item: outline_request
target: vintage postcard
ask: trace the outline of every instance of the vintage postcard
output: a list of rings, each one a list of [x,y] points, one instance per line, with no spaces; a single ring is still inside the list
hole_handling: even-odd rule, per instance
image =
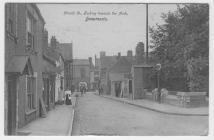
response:
[[[4,136],[29,136],[209,136],[209,32],[210,6],[209,2],[189,3],[150,3],[140,2],[124,3],[72,2],[61,3],[57,2],[14,2],[4,1],[4,8],[4,37],[4,104]]]

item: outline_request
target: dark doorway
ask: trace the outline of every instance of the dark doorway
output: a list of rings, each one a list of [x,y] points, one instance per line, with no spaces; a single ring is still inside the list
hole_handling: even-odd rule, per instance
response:
[[[121,92],[121,82],[119,81],[118,80],[115,84],[115,89],[116,97],[120,97],[119,96]]]
[[[8,76],[8,135],[15,135],[16,133],[16,101],[17,103],[16,98],[17,98],[16,91],[17,93],[16,85],[16,76],[12,75],[10,76]]]
[[[132,80],[129,80],[129,94],[133,93],[132,92]]]

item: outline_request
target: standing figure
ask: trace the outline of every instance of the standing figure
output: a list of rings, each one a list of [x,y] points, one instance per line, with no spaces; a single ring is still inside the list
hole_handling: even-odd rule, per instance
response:
[[[72,104],[71,99],[70,95],[71,96],[70,94],[66,94],[66,105],[71,105]]]
[[[81,96],[83,96],[83,86],[81,84],[80,88]]]

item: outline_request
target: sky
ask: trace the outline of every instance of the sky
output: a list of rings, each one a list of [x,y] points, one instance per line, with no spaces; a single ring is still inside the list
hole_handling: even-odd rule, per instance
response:
[[[46,23],[45,26],[49,34],[49,38],[54,35],[60,43],[73,43],[73,52],[74,58],[86,59],[90,57],[94,58],[95,54],[99,57],[99,51],[105,51],[107,55],[117,55],[119,51],[122,55],[126,55],[128,50],[132,50],[135,55],[135,48],[138,42],[143,41],[146,47],[146,8],[145,4],[37,4]],[[155,26],[157,22],[159,25],[164,23],[161,18],[161,13],[165,13],[176,10],[176,4],[154,4],[149,6],[148,18],[149,26]],[[98,20],[97,19],[93,20],[86,21],[87,17],[92,18],[103,18]],[[120,12],[123,15],[119,15]]]

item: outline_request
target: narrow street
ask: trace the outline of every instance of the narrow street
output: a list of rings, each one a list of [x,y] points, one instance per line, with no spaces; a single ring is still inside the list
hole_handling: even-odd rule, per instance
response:
[[[202,135],[208,126],[208,116],[184,116],[168,115],[148,110],[130,105],[121,103],[116,101],[97,96],[92,93],[87,93],[82,97],[78,97],[76,104],[74,120],[72,135],[120,135],[124,136],[131,135],[188,135]]]

